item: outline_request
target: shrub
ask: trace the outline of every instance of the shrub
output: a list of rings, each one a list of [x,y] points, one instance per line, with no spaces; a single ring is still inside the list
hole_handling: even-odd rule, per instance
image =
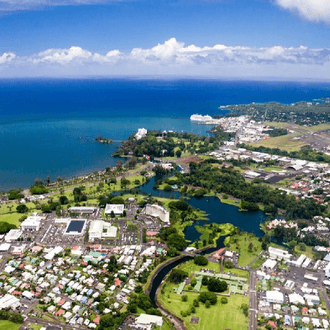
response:
[[[207,300],[208,302],[209,300],[210,304],[215,305],[217,302],[217,297],[215,293],[213,292],[203,292],[199,294],[198,300],[202,302],[202,303],[206,303]]]
[[[206,266],[208,263],[208,261],[206,257],[202,256],[196,256],[194,259],[194,263],[197,265]]]
[[[228,299],[226,297],[222,297],[220,301],[221,301],[222,304],[227,304],[228,303]]]

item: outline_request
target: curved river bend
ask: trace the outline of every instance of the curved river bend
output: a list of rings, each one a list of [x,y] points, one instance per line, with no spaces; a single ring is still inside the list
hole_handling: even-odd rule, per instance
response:
[[[263,236],[263,232],[260,229],[260,224],[265,221],[265,217],[263,211],[251,212],[240,212],[238,207],[222,203],[217,197],[213,196],[198,198],[190,197],[189,204],[204,211],[208,214],[209,221],[197,221],[185,229],[185,238],[193,242],[198,239],[201,235],[195,228],[196,225],[200,225],[212,223],[231,223],[236,226],[245,231],[253,233],[258,237]],[[188,257],[184,257],[166,266],[157,274],[152,283],[150,294],[151,301],[155,303],[156,292],[159,286],[168,273],[175,267],[192,258]],[[155,197],[173,198],[177,199],[182,196],[180,192],[169,192],[153,189],[154,183],[161,177],[153,177],[146,183],[140,187],[140,192],[144,194],[150,194]],[[211,253],[224,246],[224,241],[225,237],[220,237],[217,242],[217,246],[204,251],[205,254]]]

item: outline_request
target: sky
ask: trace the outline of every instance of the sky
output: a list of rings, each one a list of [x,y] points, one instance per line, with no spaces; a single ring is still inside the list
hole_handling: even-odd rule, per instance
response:
[[[255,78],[301,80],[303,79],[330,80],[330,1],[326,0],[0,0],[0,77],[75,77],[102,76],[106,77],[123,76],[164,76],[230,78]]]

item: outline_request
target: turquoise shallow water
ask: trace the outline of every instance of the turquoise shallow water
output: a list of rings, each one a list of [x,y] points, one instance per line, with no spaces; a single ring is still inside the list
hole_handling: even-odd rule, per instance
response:
[[[66,178],[102,169],[106,166],[112,166],[118,161],[110,156],[118,146],[119,142],[109,145],[102,145],[93,141],[99,134],[119,141],[126,138],[139,128],[184,131],[204,134],[210,128],[190,122],[189,116],[194,113],[214,115],[220,112],[218,108],[221,105],[243,103],[275,101],[286,103],[329,96],[329,85],[322,83],[311,83],[193,80],[134,80],[106,79],[70,80],[23,79],[19,80],[0,80],[0,190],[30,186],[36,178],[44,179],[49,175],[54,181],[58,175]]]

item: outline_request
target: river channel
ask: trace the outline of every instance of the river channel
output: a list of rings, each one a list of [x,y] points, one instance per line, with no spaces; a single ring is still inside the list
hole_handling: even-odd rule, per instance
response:
[[[236,226],[245,231],[253,233],[258,237],[263,236],[263,232],[260,229],[260,224],[265,221],[265,216],[262,211],[252,212],[240,212],[238,207],[222,203],[218,198],[214,196],[209,197],[205,197],[197,198],[191,197],[188,201],[190,205],[201,210],[205,211],[208,215],[209,220],[196,221],[190,226],[186,227],[184,232],[186,240],[195,241],[202,235],[195,228],[196,225],[202,225],[212,223],[231,223]],[[173,198],[177,199],[182,196],[180,192],[175,191],[169,192],[154,189],[153,187],[156,181],[162,177],[153,177],[146,183],[139,188],[140,192],[144,194],[150,194],[155,197]],[[157,274],[152,283],[150,294],[151,301],[155,304],[155,298],[156,292],[159,286],[168,273],[175,267],[192,258],[188,257],[184,257],[166,266]],[[208,254],[224,246],[224,241],[225,237],[220,237],[217,242],[217,246],[204,251],[204,254]]]

